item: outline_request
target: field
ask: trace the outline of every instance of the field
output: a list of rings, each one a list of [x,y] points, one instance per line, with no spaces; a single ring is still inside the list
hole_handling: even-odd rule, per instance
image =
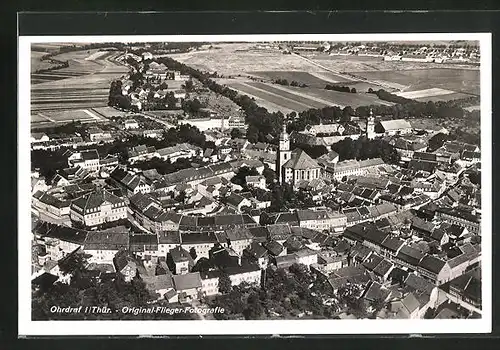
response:
[[[413,91],[434,88],[438,88],[458,92],[479,95],[479,70],[465,69],[432,68],[432,69],[401,70],[397,71],[376,71],[356,72],[356,74],[367,78],[372,79],[394,82],[406,86],[405,91]]]
[[[312,64],[305,62],[299,57],[292,55],[286,55],[278,50],[264,49],[260,50],[255,48],[255,44],[249,43],[239,43],[235,44],[219,44],[215,49],[178,54],[168,55],[176,60],[191,66],[209,71],[214,71],[225,76],[243,75],[252,74],[252,72],[259,72],[279,70],[314,72],[320,72],[325,70],[319,68]]]
[[[65,123],[73,121],[88,122],[101,122],[107,120],[91,109],[72,109],[74,110],[58,111],[44,112],[32,113],[31,118],[31,123],[32,127],[49,126],[56,125],[61,123]]]
[[[331,73],[329,77],[329,72],[317,73],[314,72],[310,73],[302,71],[259,71],[250,73],[260,77],[266,78],[270,80],[282,79],[286,79],[290,83],[294,81],[305,84],[312,87],[324,88],[326,84],[329,84],[343,82],[348,80],[340,76],[336,76]]]
[[[304,88],[277,85],[258,82],[249,82],[236,81],[227,83],[232,88],[250,96],[256,98],[256,102],[271,111],[280,110],[285,113],[292,111],[298,112],[313,108],[322,108],[326,106],[338,106],[340,107],[351,106],[355,108],[359,106],[374,104],[379,104],[392,105],[392,103],[380,100],[374,94],[356,93],[347,93],[308,87]]]
[[[60,110],[83,109],[107,106],[110,82],[124,75],[128,70],[125,66],[118,64],[114,59],[120,53],[111,51],[87,50],[59,54],[53,58],[63,61],[68,61],[69,67],[40,74],[32,74],[31,97],[31,104],[32,114],[42,111],[46,112]]]
[[[48,53],[43,52],[40,52],[32,51],[31,56],[31,72],[33,72],[41,69],[45,69],[49,68],[53,66],[49,61],[42,61],[41,58]]]

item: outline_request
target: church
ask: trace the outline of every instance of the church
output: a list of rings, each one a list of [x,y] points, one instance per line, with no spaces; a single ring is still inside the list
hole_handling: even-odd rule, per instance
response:
[[[309,181],[321,178],[322,176],[322,167],[304,151],[300,149],[290,150],[290,136],[286,130],[286,124],[284,124],[279,139],[279,149],[277,153],[277,160],[276,169],[277,177],[280,183],[287,183],[296,186],[303,180]]]

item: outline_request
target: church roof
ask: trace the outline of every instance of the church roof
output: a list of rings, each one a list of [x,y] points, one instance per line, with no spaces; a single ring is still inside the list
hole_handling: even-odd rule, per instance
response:
[[[303,170],[319,168],[319,164],[313,159],[304,151],[299,149],[293,151],[291,159],[286,162],[283,167],[287,168],[291,168],[294,170]]]

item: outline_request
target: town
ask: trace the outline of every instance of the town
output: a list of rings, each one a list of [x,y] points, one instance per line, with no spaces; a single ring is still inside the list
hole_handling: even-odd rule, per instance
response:
[[[243,76],[232,62],[233,74],[222,71],[224,62],[215,60],[216,70],[199,63],[202,55],[219,55],[225,44],[190,43],[109,44],[61,49],[62,55],[76,55],[61,65],[56,52],[48,56],[57,67],[36,70],[38,83],[32,82],[31,182],[32,208],[32,319],[362,319],[440,319],[481,317],[481,156],[479,130],[479,96],[472,90],[459,90],[454,86],[424,86],[420,80],[413,90],[394,80],[340,70],[331,71],[321,62],[322,72],[275,71]],[[233,51],[242,55],[267,54],[317,67],[319,59],[305,57],[303,51],[332,56],[370,56],[380,64],[405,64],[407,55],[426,58],[417,64],[477,64],[479,50],[475,46],[427,45],[400,47],[396,45],[284,43],[259,43]],[[84,75],[68,72],[73,66],[106,70],[108,90],[87,100],[62,93],[50,97],[43,87],[73,79],[84,94]],[[120,309],[146,306],[184,308],[219,308],[224,313],[120,313]],[[56,302],[59,307],[102,307],[110,313],[54,313],[48,309]]]

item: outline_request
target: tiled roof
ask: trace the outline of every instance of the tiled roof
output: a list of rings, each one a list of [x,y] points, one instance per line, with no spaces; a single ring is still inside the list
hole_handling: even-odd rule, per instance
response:
[[[316,169],[320,167],[318,163],[313,159],[303,150],[300,149],[293,152],[291,159],[286,162],[283,166],[286,168],[290,168],[294,170],[305,170]]]
[[[201,277],[199,272],[193,272],[195,273],[190,273],[179,275],[174,275],[173,278],[175,289],[178,291],[186,290],[196,288],[201,288],[202,284]]]

